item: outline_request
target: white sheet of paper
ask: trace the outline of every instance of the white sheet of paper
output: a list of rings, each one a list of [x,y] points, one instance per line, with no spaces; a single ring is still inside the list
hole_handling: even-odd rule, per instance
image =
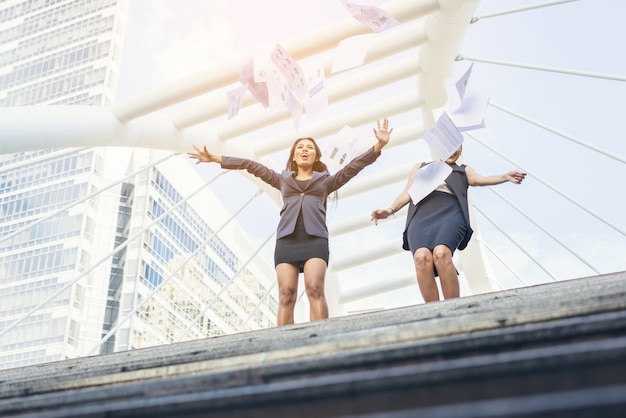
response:
[[[466,91],[473,64],[467,69],[456,81],[446,80],[445,85],[448,101],[446,106],[446,110],[450,116],[456,109],[458,109],[462,105],[462,101],[465,95],[465,91]]]
[[[357,20],[376,32],[380,32],[401,24],[395,18],[383,10],[373,6],[359,5],[350,2],[346,0],[340,0],[344,6],[353,16]]]
[[[254,78],[255,82],[266,82],[271,77],[273,72],[277,71],[275,66],[270,57],[275,45],[266,43],[261,45],[256,46],[253,53],[254,73]]]
[[[375,32],[381,32],[396,26],[400,25],[400,22],[398,21],[392,16],[383,10],[375,7],[369,7],[366,11],[354,16],[357,20],[365,25]]]
[[[469,67],[456,83],[455,83],[458,96],[461,102],[463,101],[469,80],[473,66],[473,62]]]
[[[278,110],[284,107],[286,103],[286,96],[288,88],[282,76],[278,72],[274,67],[271,72],[265,76],[266,81],[265,82],[267,86],[268,90],[268,98],[269,104],[268,109],[272,111]]]
[[[340,131],[331,138],[322,155],[323,162],[327,165],[330,172],[336,172],[350,162],[355,157],[357,150],[357,145],[358,139],[353,129],[346,124]]]
[[[288,109],[291,113],[294,124],[296,131],[299,129],[299,125],[301,117],[303,112],[302,105],[294,93],[291,89],[287,88],[286,91],[286,98],[285,103]]]
[[[369,6],[364,6],[355,4],[346,0],[340,0],[340,1],[345,8],[353,15],[359,14],[367,8]]]
[[[335,73],[359,66],[363,64],[370,44],[374,36],[373,34],[363,34],[349,37],[341,41],[335,51],[331,73]]]
[[[486,95],[470,90],[468,90],[465,94],[460,107],[450,114],[453,123],[461,132],[485,127],[484,118],[484,113],[490,98]]]
[[[307,91],[307,86],[305,73],[300,67],[296,60],[288,54],[286,50],[279,44],[277,44],[270,57],[271,60],[279,71],[283,76],[288,85],[298,97],[300,101],[305,98]]]
[[[254,79],[254,64],[252,58],[248,63],[243,66],[239,71],[240,81],[242,85],[246,85],[248,89],[256,100],[260,103],[267,109],[269,105],[268,90],[266,83],[264,82],[257,83]]]
[[[306,113],[309,118],[313,118],[323,112],[328,106],[328,93],[326,87],[326,81],[324,68],[324,64],[320,62],[309,68],[305,71],[307,79],[307,83],[308,93],[305,102]]]
[[[449,116],[446,112],[443,112],[432,128],[425,132],[424,139],[442,161],[444,161],[458,149],[463,144],[463,135],[454,124]]]
[[[410,188],[408,192],[412,200],[413,204],[417,204],[425,197],[435,190],[439,185],[443,183],[448,176],[453,171],[450,165],[440,161],[434,161],[427,165],[422,167],[417,171]]]
[[[248,86],[243,85],[238,87],[227,92],[228,114],[228,119],[230,119],[237,115],[240,109],[245,94]]]

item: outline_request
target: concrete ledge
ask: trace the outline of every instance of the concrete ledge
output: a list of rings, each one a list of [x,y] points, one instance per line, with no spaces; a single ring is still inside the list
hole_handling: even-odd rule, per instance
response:
[[[626,336],[626,273],[615,273],[428,304],[339,318],[108,355],[91,357],[3,371],[0,378],[0,414],[51,416],[101,416],[96,411],[107,411],[106,416],[137,416],[142,412],[165,416],[192,414],[214,409],[219,417],[234,411],[267,410],[268,416],[289,409],[290,402],[325,416],[337,407],[345,414],[372,412],[392,398],[395,406],[381,411],[435,407],[444,397],[455,403],[478,401],[491,393],[495,398],[538,395],[560,389],[564,392],[590,389],[602,385],[610,387],[626,384]],[[353,404],[356,398],[371,409],[359,409]],[[474,393],[472,398],[464,399],[466,393]]]

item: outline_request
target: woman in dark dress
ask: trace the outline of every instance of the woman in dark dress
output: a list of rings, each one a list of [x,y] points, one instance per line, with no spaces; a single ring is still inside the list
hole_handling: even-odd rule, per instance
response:
[[[305,288],[310,304],[310,319],[315,320],[328,318],[328,309],[324,291],[324,281],[329,258],[328,241],[328,229],[326,223],[326,201],[329,195],[341,187],[368,165],[372,163],[380,156],[382,148],[388,143],[392,129],[388,129],[388,120],[384,119],[383,123],[378,122],[374,134],[378,142],[364,153],[356,157],[334,174],[329,173],[326,166],[321,160],[321,151],[313,138],[298,138],[292,146],[285,170],[280,173],[252,160],[211,154],[206,148],[200,149],[194,145],[196,152],[187,154],[197,160],[197,164],[203,162],[216,162],[226,169],[245,169],[271,186],[281,191],[283,202],[277,232],[277,238],[275,250],[275,263],[279,292],[279,304],[277,318],[277,326],[293,323],[299,273],[304,273]]]
[[[452,171],[443,183],[416,204],[412,202],[409,192],[418,171],[428,163],[418,163],[412,169],[406,186],[389,208],[374,210],[371,215],[375,225],[378,220],[388,218],[407,204],[410,204],[403,236],[403,249],[412,251],[419,289],[425,302],[438,301],[440,297],[435,277],[439,277],[444,299],[459,297],[460,293],[457,272],[452,260],[455,249],[463,250],[467,245],[473,232],[470,225],[467,192],[469,186],[487,186],[510,182],[520,185],[527,173],[513,170],[501,175],[482,176],[469,166],[455,164],[462,151],[461,146],[444,162],[452,167]]]

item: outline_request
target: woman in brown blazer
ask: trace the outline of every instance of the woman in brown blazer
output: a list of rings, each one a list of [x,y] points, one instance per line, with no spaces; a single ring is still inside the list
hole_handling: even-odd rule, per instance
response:
[[[313,138],[299,138],[293,144],[285,170],[279,173],[257,162],[248,159],[215,155],[210,153],[205,146],[201,149],[195,146],[196,152],[187,154],[197,160],[196,164],[203,162],[211,162],[220,163],[223,169],[245,169],[271,186],[281,191],[283,204],[277,229],[277,237],[274,257],[279,291],[279,304],[277,318],[277,326],[293,323],[299,273],[304,273],[305,288],[310,304],[310,319],[315,320],[328,318],[328,309],[324,291],[324,281],[329,258],[328,231],[326,220],[326,201],[330,193],[337,190],[380,156],[382,148],[388,143],[392,129],[388,129],[388,121],[385,117],[382,124],[378,121],[374,133],[378,141],[374,146],[355,158],[334,174],[330,174],[326,166],[321,160],[321,150]]]

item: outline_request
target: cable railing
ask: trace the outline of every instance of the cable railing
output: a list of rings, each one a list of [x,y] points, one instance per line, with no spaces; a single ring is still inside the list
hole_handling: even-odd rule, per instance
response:
[[[237,330],[237,332],[241,332],[245,327],[250,320],[256,313],[261,306],[263,306],[265,300],[271,293],[277,285],[277,281],[273,281],[275,282],[269,287],[268,288],[265,293],[256,305],[254,309],[250,312],[243,322],[242,326]]]
[[[10,171],[19,169],[35,164],[40,164],[40,163],[67,155],[84,151],[91,149],[88,147],[84,147],[82,148],[71,148],[56,150],[47,154],[37,157],[26,160],[2,167],[0,167],[0,175]]]
[[[219,232],[235,219],[238,214],[244,209],[257,197],[263,193],[260,189],[255,194],[225,222],[206,239],[176,268],[145,298],[141,302],[134,306],[132,310],[120,321],[89,351],[88,355],[95,353],[100,347],[105,342],[129,319],[144,305],[155,295],[159,292],[164,285],[170,280],[207,245],[216,237]],[[156,219],[160,221],[165,215],[170,213],[182,204],[190,199],[214,181],[226,171],[224,171],[210,181],[203,185],[194,192],[182,200]],[[151,227],[157,223],[153,222],[150,225]]]
[[[610,221],[599,215],[575,199],[568,195],[546,180],[526,167],[519,163],[514,161],[497,150],[493,147],[470,132],[464,132],[470,137],[505,160],[518,167],[533,177],[537,181],[541,183],[556,193],[584,211],[596,219],[623,235],[626,236],[626,231],[621,228]]]
[[[457,62],[462,60],[492,64],[536,70],[547,72],[551,72],[569,75],[583,76],[587,77],[612,80],[617,81],[626,81],[626,76],[593,72],[579,70],[575,70],[546,66],[527,64],[518,62],[506,61],[491,59],[460,55],[456,57]]]
[[[104,256],[84,272],[72,280],[68,282],[62,287],[47,298],[42,301],[33,308],[25,315],[6,328],[0,331],[0,336],[5,334],[20,324],[30,316],[38,311],[65,291],[70,288],[93,271],[100,265],[128,246],[131,242],[140,237],[153,226],[160,222],[173,211],[185,203],[192,197],[200,192],[219,177],[225,173],[225,171],[220,173],[208,182],[204,184],[184,199],[177,203],[151,222],[145,227],[134,235],[126,240],[116,247],[109,253]]]
[[[231,285],[232,285],[239,276],[247,267],[251,261],[252,261],[275,234],[273,231],[257,248],[248,258],[246,261],[220,290],[205,306],[200,312],[189,324],[181,335],[176,336],[173,338],[174,342],[180,341],[185,337],[186,337],[196,323],[205,315],[208,310],[212,308],[214,303],[219,300],[221,296],[227,289]]]
[[[531,217],[525,212],[503,195],[493,188],[489,188],[490,191],[495,194],[526,219],[545,234],[555,241],[563,248],[567,251],[577,259],[588,267],[597,274],[601,274],[599,270],[584,259],[581,255],[576,252],[568,245],[561,240],[542,226]]]
[[[38,219],[0,238],[0,243],[1,243],[24,232],[29,230],[33,227],[53,218],[60,214],[65,212],[80,204],[85,202],[97,196],[103,192],[119,185],[135,177],[145,171],[149,170],[174,156],[179,154],[170,154],[151,164],[136,171],[121,179],[115,181],[81,198],[74,201],[69,204]],[[38,161],[33,163],[38,163]]]
[[[525,286],[529,286],[529,284],[517,270],[510,265],[498,252],[494,250],[492,246],[487,243],[482,237],[478,236],[475,239],[481,244],[508,270]],[[501,289],[505,289],[499,281],[495,281]]]
[[[478,207],[476,205],[472,205],[473,208],[495,227],[499,231],[523,253],[537,266],[549,276],[553,281],[557,281],[557,278],[538,262],[526,249],[519,245],[515,239],[505,230],[495,222],[483,211]]]
[[[560,5],[566,3],[568,3],[579,0],[553,0],[545,2],[526,6],[524,6],[510,9],[492,13],[480,15],[473,18],[470,23],[472,24],[480,20],[483,20],[488,18],[506,15],[520,12],[533,10],[545,7]]]
[[[509,114],[519,119],[559,136],[604,156],[615,160],[622,163],[626,163],[626,158],[613,153],[591,144],[564,132],[556,129],[529,117],[501,105],[490,100],[489,105],[493,107]]]

